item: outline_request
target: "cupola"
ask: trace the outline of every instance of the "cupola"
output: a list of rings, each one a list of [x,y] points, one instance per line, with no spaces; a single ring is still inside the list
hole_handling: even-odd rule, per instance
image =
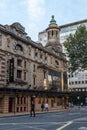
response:
[[[48,41],[46,45],[47,48],[52,48],[50,47],[54,46],[58,48],[62,48],[62,47],[60,43],[60,28],[58,26],[54,17],[54,15],[52,15],[50,23],[47,29],[46,28],[48,39]]]

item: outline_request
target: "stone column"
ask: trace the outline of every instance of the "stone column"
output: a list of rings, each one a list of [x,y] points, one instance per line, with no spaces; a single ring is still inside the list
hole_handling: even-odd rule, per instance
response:
[[[31,106],[31,97],[29,96],[27,96],[27,112],[30,112]]]
[[[64,83],[63,76],[63,72],[61,72],[61,89],[63,92],[64,88]]]
[[[3,113],[8,113],[9,105],[9,96],[5,95],[4,97],[3,108]]]

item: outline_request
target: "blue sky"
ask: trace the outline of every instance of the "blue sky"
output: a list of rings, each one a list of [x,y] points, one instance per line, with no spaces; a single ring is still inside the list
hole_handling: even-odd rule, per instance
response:
[[[61,25],[77,21],[85,19],[87,19],[87,0],[1,0],[0,5],[0,24],[4,25],[7,24],[9,25],[15,22],[19,22],[20,23],[24,26],[26,31],[31,38],[32,40],[37,41],[38,37],[38,32],[40,32],[47,28],[51,19],[51,16],[54,15],[58,25]]]

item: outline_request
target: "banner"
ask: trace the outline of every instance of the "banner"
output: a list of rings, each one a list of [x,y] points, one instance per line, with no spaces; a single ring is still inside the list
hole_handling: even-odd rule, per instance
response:
[[[9,82],[14,82],[14,58],[12,58],[11,60],[10,58],[10,62],[9,71]]]

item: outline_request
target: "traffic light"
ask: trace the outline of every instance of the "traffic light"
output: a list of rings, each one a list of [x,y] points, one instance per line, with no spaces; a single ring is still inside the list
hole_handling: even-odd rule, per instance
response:
[[[80,98],[80,96],[77,96],[78,101]]]

